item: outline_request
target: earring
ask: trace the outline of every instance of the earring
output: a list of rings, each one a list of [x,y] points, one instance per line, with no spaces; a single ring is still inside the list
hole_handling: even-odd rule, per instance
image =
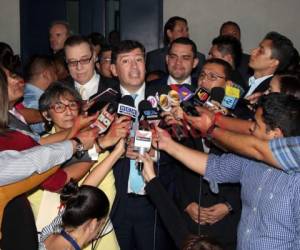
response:
[[[52,124],[51,118],[50,120],[47,120],[47,125],[50,127]]]

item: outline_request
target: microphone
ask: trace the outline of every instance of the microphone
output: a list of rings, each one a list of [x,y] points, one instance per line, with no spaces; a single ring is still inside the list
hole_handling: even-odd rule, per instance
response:
[[[224,88],[220,87],[215,87],[211,89],[211,94],[210,98],[204,105],[204,106],[211,107],[215,106],[215,104],[211,101],[214,101],[220,104],[221,104],[222,101],[225,95],[225,91]]]
[[[123,115],[131,117],[132,119],[136,119],[137,115],[137,109],[135,107],[133,98],[129,95],[126,95],[122,97],[118,105],[117,113],[120,115]]]
[[[168,95],[170,102],[171,106],[179,106],[180,104],[180,97],[178,92],[177,91],[172,89],[172,90],[169,91]]]
[[[146,120],[151,128],[153,128],[153,125],[157,125],[160,123],[161,119],[160,115],[157,109],[152,107],[151,103],[150,102],[146,100],[142,100],[139,104],[138,108],[139,112],[139,120]]]
[[[180,102],[187,101],[193,97],[194,95],[193,91],[191,86],[187,84],[184,84],[179,88],[178,93],[180,98]]]
[[[212,107],[216,106],[212,101],[216,102],[221,103],[224,97],[225,93],[224,89],[220,87],[215,87],[211,89],[211,93],[210,93],[205,89],[201,87],[199,87],[196,91],[193,97],[186,101],[181,102],[180,107],[188,114],[194,116],[199,116],[199,114],[195,107],[195,105],[197,105],[207,107]]]
[[[139,107],[139,114],[140,112],[139,119],[140,119],[139,123],[139,127],[135,134],[134,141],[134,149],[136,152],[137,150],[140,155],[144,155],[144,153],[149,151],[151,149],[152,135],[152,134],[148,120],[155,119],[157,119],[157,116],[158,112],[153,109],[151,105],[147,100],[144,100],[140,102]],[[141,160],[137,160],[136,163],[137,170],[141,172],[143,169],[143,163]]]
[[[236,85],[235,86],[231,86],[227,85],[225,89],[225,95],[222,101],[221,105],[224,107],[232,110],[235,109],[235,108],[243,90]]]
[[[96,121],[92,124],[91,123],[91,127],[93,127],[97,126],[99,129],[99,134],[104,133],[110,126],[114,119],[114,116],[113,116],[116,112],[117,108],[117,104],[114,102],[110,103],[109,103],[107,107],[101,112]]]

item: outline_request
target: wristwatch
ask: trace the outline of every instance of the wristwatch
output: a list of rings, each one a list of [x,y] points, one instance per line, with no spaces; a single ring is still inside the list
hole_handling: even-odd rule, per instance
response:
[[[227,206],[229,213],[232,213],[233,211],[233,209],[231,205],[227,202],[223,203]]]
[[[78,137],[73,137],[72,140],[76,141],[77,144],[76,145],[75,150],[76,148],[75,156],[78,160],[79,159],[84,155],[84,146]]]

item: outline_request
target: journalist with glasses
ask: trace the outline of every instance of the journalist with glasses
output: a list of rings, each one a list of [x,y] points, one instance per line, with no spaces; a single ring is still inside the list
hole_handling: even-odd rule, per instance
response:
[[[59,82],[53,82],[40,98],[39,103],[39,107],[42,114],[46,121],[48,133],[53,134],[67,130],[75,125],[75,120],[81,115],[82,109],[82,100],[78,92],[73,88],[66,84]],[[88,172],[93,173],[94,180],[89,182],[88,185],[96,186],[103,190],[107,196],[111,205],[115,196],[114,176],[111,169],[115,162],[124,153],[120,148],[123,140],[119,140],[119,147],[116,146],[114,150],[110,154],[108,152],[98,155],[99,153],[95,151],[94,154],[95,158],[91,159],[92,156],[85,151],[81,158],[72,157],[68,162],[66,162],[61,166],[68,175],[67,181],[73,179],[81,183],[86,181],[87,178],[92,178]],[[29,198],[33,207],[39,231],[50,222],[60,211],[59,194],[55,192],[37,190]],[[104,249],[109,246],[113,249],[118,249],[118,243],[112,227],[108,233],[99,243],[95,249]],[[58,177],[55,181],[60,181]],[[48,208],[43,210],[43,206]]]
[[[78,35],[74,35],[69,37],[66,41],[64,46],[65,56],[65,60],[69,70],[72,79],[69,85],[74,88],[79,92],[82,99],[87,100],[92,96],[101,92],[109,87],[115,87],[112,85],[117,84],[113,82],[108,78],[103,76],[97,73],[95,69],[95,65],[98,59],[96,55],[93,50],[92,45],[89,40],[82,36]]]

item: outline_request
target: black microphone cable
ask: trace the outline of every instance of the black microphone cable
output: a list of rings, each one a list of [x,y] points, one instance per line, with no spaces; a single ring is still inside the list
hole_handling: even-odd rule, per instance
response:
[[[157,208],[155,208],[154,221],[153,238],[153,250],[156,250],[156,239],[157,223],[158,215]],[[159,177],[160,171],[160,156],[159,143],[157,140],[157,146],[156,144],[157,152],[157,177]]]

